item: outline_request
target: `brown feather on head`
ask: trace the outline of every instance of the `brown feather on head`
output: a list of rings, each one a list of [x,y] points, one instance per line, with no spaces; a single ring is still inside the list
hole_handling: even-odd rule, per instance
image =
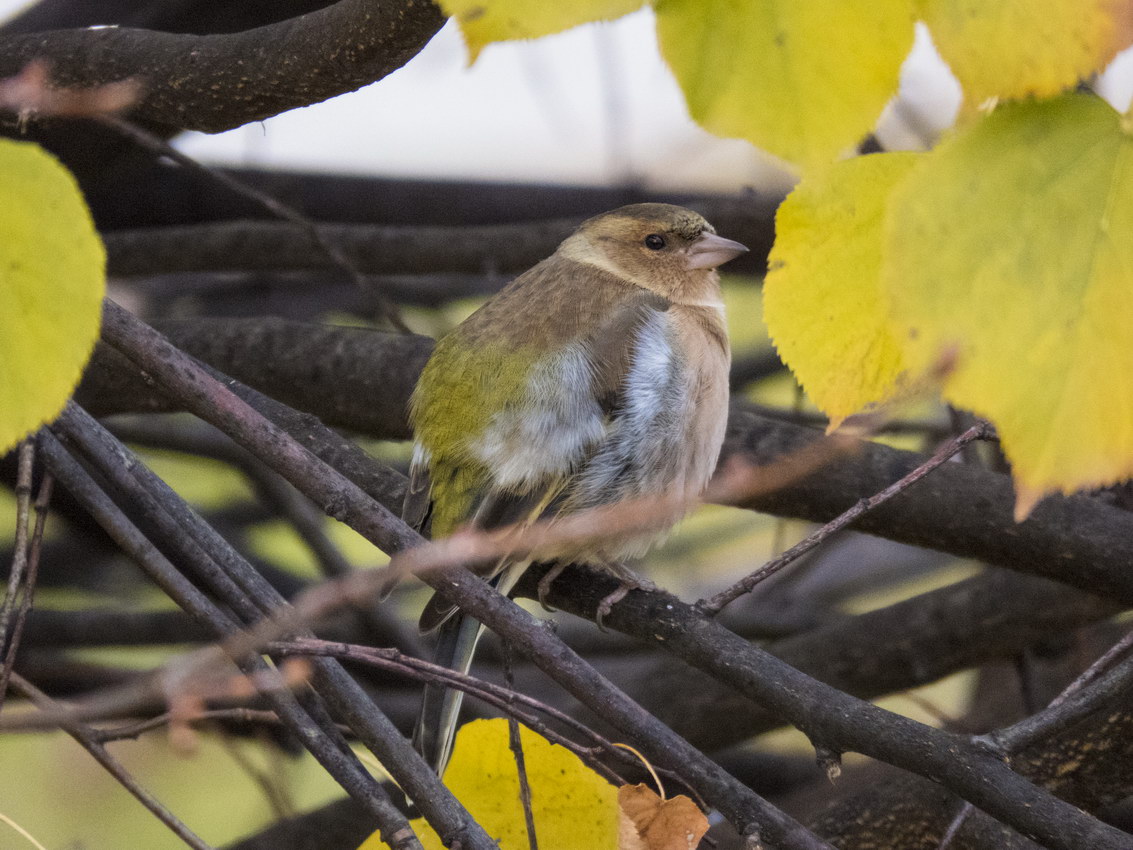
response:
[[[714,229],[702,216],[685,208],[659,203],[645,203],[626,206],[588,219],[559,247],[558,254],[569,259],[597,267],[677,303],[698,303],[718,300],[716,267],[748,250],[739,243],[717,236]]]

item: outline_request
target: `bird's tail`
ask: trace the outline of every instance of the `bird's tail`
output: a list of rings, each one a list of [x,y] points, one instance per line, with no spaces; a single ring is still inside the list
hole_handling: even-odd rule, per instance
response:
[[[460,709],[464,695],[462,691],[433,683],[425,685],[421,706],[413,736],[413,744],[440,777],[442,775],[451,755]],[[485,628],[480,622],[458,610],[440,625],[434,657],[434,663],[463,674],[469,672],[477,644]],[[523,561],[506,565],[493,582],[500,593],[508,595],[531,561]]]

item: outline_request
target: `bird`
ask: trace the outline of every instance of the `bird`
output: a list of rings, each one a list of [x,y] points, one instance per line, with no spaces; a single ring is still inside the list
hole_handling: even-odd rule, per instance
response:
[[[730,353],[717,267],[749,250],[743,244],[723,237],[697,212],[664,203],[639,203],[589,217],[546,258],[513,280],[437,343],[409,401],[414,444],[402,518],[437,539],[464,527],[486,530],[535,522],[627,500],[676,493],[694,498],[704,490],[716,466],[726,426]],[[426,606],[419,622],[422,633],[439,630],[435,662],[467,674],[483,627],[436,593]],[[427,684],[414,734],[415,746],[441,775],[451,753],[462,693]],[[633,576],[621,564],[644,553],[668,532],[663,528],[555,553],[560,564],[574,560],[608,569],[626,581]],[[506,558],[484,568],[499,592],[509,594],[531,560]]]

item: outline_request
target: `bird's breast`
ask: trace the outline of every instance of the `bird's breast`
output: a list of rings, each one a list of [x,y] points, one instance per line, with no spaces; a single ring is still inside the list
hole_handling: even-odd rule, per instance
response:
[[[724,433],[728,399],[727,379],[729,359],[726,337],[704,324],[705,315],[676,305],[668,310],[653,313],[636,332],[619,405],[608,422],[606,436],[579,471],[570,493],[569,504],[577,508],[675,492],[690,496],[699,495],[713,473]]]

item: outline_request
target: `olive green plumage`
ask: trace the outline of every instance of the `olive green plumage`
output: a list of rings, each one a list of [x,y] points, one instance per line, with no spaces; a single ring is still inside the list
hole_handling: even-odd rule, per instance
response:
[[[437,344],[413,395],[410,409],[416,444],[404,514],[418,528],[429,522],[433,536],[447,535],[463,524],[489,528],[675,490],[693,497],[704,488],[716,462],[726,419],[729,352],[715,267],[747,249],[715,235],[710,225],[695,212],[665,204],[638,204],[588,219],[549,257],[516,279]],[[435,688],[431,706],[428,692],[417,739],[440,770],[446,762],[460,697],[451,694],[438,703]],[[652,534],[554,553],[559,557],[609,565],[644,552],[658,535]],[[466,670],[479,633],[476,623],[446,622],[441,652]],[[445,623],[453,607],[437,596],[422,616],[423,629]],[[525,565],[500,563],[491,571],[507,593]]]

